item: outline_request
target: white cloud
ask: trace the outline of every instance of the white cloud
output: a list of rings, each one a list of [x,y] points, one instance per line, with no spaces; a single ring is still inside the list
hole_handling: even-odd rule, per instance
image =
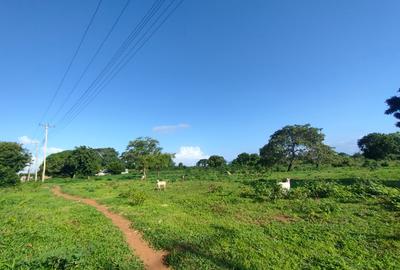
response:
[[[155,132],[164,133],[170,133],[175,131],[179,129],[185,129],[190,127],[190,125],[182,123],[183,124],[171,125],[165,125],[157,126],[153,127],[153,131]]]
[[[33,144],[38,143],[38,141],[30,138],[28,136],[24,135],[25,136],[22,136],[18,138],[18,142],[24,145]]]
[[[175,154],[175,157],[174,162],[177,164],[181,162],[185,165],[191,166],[196,164],[197,161],[201,159],[205,159],[209,158],[209,156],[202,152],[201,148],[198,146],[184,146],[180,147],[179,152]]]

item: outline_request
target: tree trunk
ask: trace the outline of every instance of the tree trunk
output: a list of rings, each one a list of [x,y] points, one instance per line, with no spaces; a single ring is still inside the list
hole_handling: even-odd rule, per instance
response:
[[[292,167],[292,163],[293,163],[291,160],[288,166],[287,172],[291,171]]]

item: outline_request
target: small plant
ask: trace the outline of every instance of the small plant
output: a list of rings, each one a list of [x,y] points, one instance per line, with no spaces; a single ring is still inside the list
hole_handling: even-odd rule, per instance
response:
[[[127,203],[132,206],[135,206],[142,205],[146,199],[146,195],[142,192],[138,190],[132,188],[119,194],[119,197],[127,199]]]
[[[223,187],[220,185],[210,184],[208,188],[208,193],[221,193],[223,191]]]

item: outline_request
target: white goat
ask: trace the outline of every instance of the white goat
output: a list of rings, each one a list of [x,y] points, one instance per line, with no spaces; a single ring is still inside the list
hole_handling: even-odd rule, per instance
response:
[[[288,191],[289,191],[291,187],[290,180],[288,177],[285,182],[278,182],[278,186],[279,185],[281,186],[283,190]]]
[[[166,181],[161,181],[157,180],[157,189],[159,190],[163,189],[164,191],[166,188],[166,183],[167,185]]]

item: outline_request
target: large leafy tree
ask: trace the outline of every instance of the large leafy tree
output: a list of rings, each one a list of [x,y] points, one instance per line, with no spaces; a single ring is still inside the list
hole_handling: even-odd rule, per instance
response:
[[[377,160],[389,158],[390,156],[395,155],[397,156],[400,155],[400,133],[385,134],[377,133],[372,133],[365,136],[358,141],[358,145],[364,156],[364,157]]]
[[[159,153],[161,154],[152,155],[152,159],[150,163],[150,167],[157,170],[158,176],[161,169],[172,167],[175,165],[173,161],[174,155],[175,154],[163,153]]]
[[[385,112],[387,114],[393,114],[396,119],[400,120],[400,96],[394,96],[386,100],[386,102],[389,107]],[[397,128],[398,127],[400,127],[400,121],[396,123]],[[400,93],[400,88],[399,91]]]
[[[130,142],[129,143],[125,151],[122,155],[123,160],[124,160],[129,168],[133,168],[140,169],[147,168],[151,161],[151,156],[156,155],[161,153],[162,149],[159,145],[158,140],[153,139],[149,137],[140,137]]]
[[[23,148],[20,144],[12,142],[0,142],[0,185],[14,184],[18,182],[17,172],[21,171],[25,167],[30,163],[31,157],[27,150]]]
[[[102,168],[108,168],[111,163],[115,163],[114,164],[119,161],[119,155],[117,151],[113,148],[96,148],[98,149],[94,149],[98,154],[100,158],[100,163]]]
[[[27,150],[23,148],[21,144],[16,143],[12,142],[0,142],[0,165],[2,165],[9,168],[16,173],[20,171],[28,165],[31,159],[31,157]]]
[[[67,176],[71,177],[73,176],[75,172],[75,168],[74,167],[71,163],[69,159],[73,151],[71,150],[68,150],[49,155],[46,160],[46,174],[52,176],[66,177]],[[42,171],[43,163],[40,168],[40,171]]]
[[[319,143],[310,148],[307,155],[308,160],[318,168],[319,168],[321,164],[332,164],[337,158],[337,154],[333,149],[333,148],[329,146],[322,143]]]
[[[275,132],[270,138],[269,143],[260,149],[260,156],[264,164],[270,165],[281,164],[286,164],[288,172],[292,169],[294,162],[299,159],[304,158],[309,154],[309,152],[322,143],[324,139],[324,135],[319,128],[312,127],[308,124],[304,125],[297,125],[287,126]]]
[[[68,163],[73,169],[75,175],[82,176],[90,176],[95,174],[99,171],[101,162],[98,153],[93,149],[85,146],[81,146],[76,148],[72,152],[68,159]]]
[[[146,176],[146,171],[149,169],[156,169],[159,171],[160,169],[174,165],[172,159],[174,155],[166,153],[162,153],[162,149],[159,145],[159,141],[155,139],[148,137],[140,137],[132,141],[130,141],[125,151],[122,155],[123,160],[124,160],[129,168],[134,168],[142,171],[145,178]]]
[[[207,162],[207,166],[213,168],[220,168],[225,166],[227,162],[226,161],[223,156],[213,155],[211,156],[210,156]]]
[[[238,155],[237,158],[232,161],[232,165],[237,166],[247,166],[252,167],[256,166],[259,162],[260,161],[260,157],[258,154],[254,154],[242,153]]]
[[[199,167],[203,167],[203,168],[207,167],[208,163],[208,159],[201,159],[197,161],[196,166]]]

